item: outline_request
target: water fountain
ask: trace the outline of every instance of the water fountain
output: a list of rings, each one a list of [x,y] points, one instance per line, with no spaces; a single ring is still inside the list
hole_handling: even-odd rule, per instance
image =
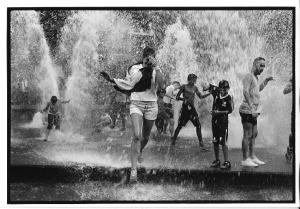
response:
[[[38,13],[31,11],[12,12],[12,43],[16,43],[12,48],[12,72],[16,72],[23,63],[27,63],[29,74],[33,76],[35,87],[41,91],[42,104],[49,100],[50,96],[54,94],[63,99],[71,99],[70,103],[64,106],[64,115],[62,127],[62,131],[54,134],[49,142],[43,144],[34,139],[26,141],[22,139],[12,139],[12,150],[20,146],[26,150],[33,150],[34,157],[38,157],[37,165],[70,167],[77,165],[74,173],[81,172],[88,166],[90,173],[100,166],[111,169],[102,175],[106,177],[112,173],[126,170],[130,166],[128,156],[130,145],[130,136],[110,137],[99,135],[92,140],[87,129],[97,122],[100,116],[104,111],[101,107],[105,102],[111,87],[99,77],[99,72],[103,70],[109,71],[114,77],[123,77],[125,69],[139,57],[135,50],[139,44],[136,37],[142,37],[150,35],[141,31],[137,33],[128,18],[120,17],[116,11],[77,11],[71,13],[62,29],[57,51],[52,59],[38,19]],[[276,72],[281,74],[281,69],[276,68],[279,58],[271,59],[273,53],[265,53],[263,47],[265,40],[250,33],[246,20],[236,11],[187,11],[180,14],[175,23],[166,27],[165,35],[157,50],[157,57],[161,68],[170,81],[177,80],[185,84],[188,73],[195,73],[199,77],[197,85],[202,90],[202,84],[208,82],[217,84],[221,78],[228,80],[231,86],[230,94],[234,95],[235,109],[229,119],[229,148],[241,148],[242,130],[238,109],[242,98],[242,78],[250,70],[253,59],[258,56],[265,56],[267,60],[267,65],[261,79]],[[262,110],[259,122],[259,137],[257,143],[259,147],[268,148],[278,147],[285,150],[290,129],[290,123],[291,97],[282,95],[282,90],[288,76],[281,78],[276,75],[276,81],[270,84],[262,93]],[[145,152],[150,157],[143,164],[146,169],[144,173],[155,178],[154,170],[165,178],[169,169],[188,169],[188,171],[181,171],[183,176],[187,173],[197,171],[207,167],[210,163],[205,154],[197,152],[196,141],[190,141],[182,143],[177,150],[182,157],[173,159],[169,162],[166,155],[168,146],[162,142],[151,142]],[[211,138],[210,119],[208,112],[211,108],[212,98],[197,101],[205,138]],[[29,128],[42,126],[41,115],[36,114],[36,119]],[[182,133],[190,138],[197,136],[193,129],[187,128]],[[58,76],[65,84],[64,89],[59,89],[57,83]],[[30,162],[12,157],[12,161],[25,164]],[[288,75],[291,71],[291,66],[286,66],[285,70]],[[287,55],[282,53],[279,57],[283,58]],[[189,149],[190,153],[186,153],[184,148]],[[177,112],[174,119],[179,117]],[[208,178],[204,171],[203,176]],[[151,155],[152,151],[156,156]]]

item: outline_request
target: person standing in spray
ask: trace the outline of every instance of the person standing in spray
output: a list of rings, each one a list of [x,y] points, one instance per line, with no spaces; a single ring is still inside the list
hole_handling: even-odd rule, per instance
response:
[[[114,84],[114,88],[122,92],[130,95],[130,113],[133,129],[133,137],[131,145],[131,163],[130,182],[137,182],[137,163],[142,161],[142,152],[148,142],[151,130],[158,113],[157,97],[156,92],[160,89],[164,89],[164,83],[162,74],[160,70],[156,65],[155,52],[153,48],[147,47],[143,50],[143,61],[134,65],[129,68],[125,79],[111,79],[107,73],[103,72],[101,73],[104,78]]]
[[[48,124],[44,141],[47,141],[51,130],[55,125],[55,129],[58,130],[60,129],[60,125],[61,115],[60,111],[62,107],[60,106],[63,104],[69,103],[70,101],[71,100],[63,101],[58,100],[56,96],[52,96],[50,100],[47,104],[45,108],[41,111],[40,112],[42,113],[48,111]]]
[[[187,123],[190,120],[196,128],[196,131],[199,143],[199,147],[203,149],[204,151],[204,145],[202,137],[201,128],[201,124],[199,120],[198,114],[195,107],[194,102],[195,94],[201,99],[202,99],[210,95],[210,93],[203,95],[201,94],[195,84],[197,80],[197,76],[194,74],[189,74],[187,79],[188,83],[189,84],[182,85],[176,97],[177,100],[183,100],[182,108],[181,111],[178,123],[178,125],[174,133],[173,137],[171,137],[171,147],[174,147],[175,143],[180,131]],[[183,94],[183,98],[180,98],[181,94]]]
[[[265,59],[261,57],[258,57],[254,59],[252,67],[251,72],[246,75],[243,80],[243,92],[244,98],[240,106],[239,110],[243,127],[243,136],[242,145],[243,159],[241,163],[243,167],[244,166],[255,167],[259,165],[264,165],[265,163],[257,158],[254,153],[254,148],[255,140],[258,134],[257,125],[257,119],[260,114],[258,111],[258,109],[260,102],[260,92],[265,88],[269,81],[273,80],[273,77],[268,77],[260,84],[257,82],[259,81],[258,77],[263,71],[265,67]],[[249,155],[247,154],[249,149]]]

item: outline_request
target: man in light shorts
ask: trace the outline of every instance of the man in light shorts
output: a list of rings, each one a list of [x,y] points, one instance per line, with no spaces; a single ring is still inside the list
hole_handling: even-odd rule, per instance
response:
[[[257,125],[257,118],[259,115],[258,109],[260,101],[260,96],[259,92],[263,90],[269,81],[273,80],[273,77],[268,77],[259,85],[258,81],[258,77],[263,71],[265,67],[265,58],[259,57],[254,60],[251,72],[246,75],[243,80],[243,92],[244,98],[240,106],[239,110],[243,127],[244,134],[243,132],[242,148],[243,154],[242,166],[246,166],[255,167],[266,163],[257,158],[254,153],[254,148],[255,140],[258,134]],[[249,155],[247,154],[249,149]]]

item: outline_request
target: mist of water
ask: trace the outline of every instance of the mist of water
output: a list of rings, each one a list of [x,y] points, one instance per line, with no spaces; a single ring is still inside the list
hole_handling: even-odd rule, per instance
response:
[[[79,11],[71,15],[62,29],[57,53],[55,58],[57,67],[54,65],[36,12],[23,11],[13,14],[12,35],[12,70],[19,72],[21,76],[33,76],[36,87],[42,91],[43,105],[52,95],[64,95],[63,99],[71,99],[71,103],[64,105],[63,131],[50,132],[49,141],[59,144],[64,144],[66,148],[69,143],[78,143],[83,146],[86,142],[86,138],[78,132],[84,127],[92,127],[99,118],[97,112],[100,106],[99,98],[105,100],[105,92],[108,88],[104,81],[99,78],[99,72],[103,70],[107,71],[110,66],[134,56],[133,50],[135,43],[130,34],[132,27],[126,20],[121,18],[113,11]],[[265,56],[267,61],[266,68],[260,79],[262,81],[266,76],[276,74],[280,75],[261,92],[262,111],[258,121],[259,135],[256,145],[264,147],[278,146],[283,147],[287,142],[290,126],[291,96],[281,94],[288,76],[281,77],[283,71],[291,72],[289,65],[282,69],[276,68],[276,60],[270,58],[278,55],[270,53],[266,56],[263,52],[264,39],[251,34],[244,19],[238,16],[238,12],[224,11],[193,11],[185,13],[175,23],[166,28],[164,40],[158,49],[157,54],[159,65],[165,75],[169,75],[170,81],[177,80],[185,84],[188,73],[195,73],[198,77],[197,85],[201,91],[202,84],[208,82],[216,84],[222,79],[227,79],[231,85],[230,94],[234,96],[235,110],[229,117],[229,148],[240,148],[241,144],[243,131],[238,110],[242,100],[242,78],[250,71],[254,57]],[[103,155],[103,159],[94,153],[88,151],[78,154],[75,150],[57,150],[59,146],[52,150],[46,150],[43,154],[46,158],[58,161],[98,164],[106,162],[110,165],[119,166],[124,162],[119,163],[108,155]],[[203,125],[203,137],[211,137],[210,116],[208,112],[212,105],[212,97],[207,98],[196,102]],[[58,69],[69,72],[66,76],[66,90],[59,94],[57,82]],[[37,114],[34,118],[33,125],[28,127],[41,127],[42,114]],[[188,128],[180,133],[187,137],[195,137],[197,133]],[[177,121],[181,104],[176,103],[175,121]],[[114,70],[114,72],[124,72],[126,67]],[[279,55],[284,59],[286,54]]]
[[[234,111],[229,117],[229,147],[234,148],[240,148],[243,134],[241,119],[238,112],[239,106],[243,98],[242,91],[242,80],[245,75],[250,72],[254,58],[261,56],[266,57],[267,65],[265,71],[259,80],[261,81],[268,76],[273,75],[280,74],[273,83],[271,81],[261,94],[262,113],[258,121],[259,136],[257,140],[257,144],[264,147],[273,146],[282,146],[287,143],[287,139],[290,129],[290,122],[291,98],[286,97],[282,94],[283,84],[287,81],[286,76],[282,76],[282,71],[291,72],[291,69],[276,69],[276,60],[271,58],[278,56],[275,54],[267,55],[263,54],[264,38],[251,35],[244,18],[239,17],[238,12],[209,11],[197,12],[192,11],[186,13],[187,25],[186,27],[179,18],[176,23],[167,27],[165,39],[159,49],[158,56],[159,62],[163,69],[167,71],[166,74],[170,74],[170,81],[177,80],[185,84],[188,73],[195,73],[198,77],[197,84],[200,90],[203,83],[212,83],[217,84],[220,80],[225,79],[229,81],[231,87],[229,93],[234,99],[235,107]],[[207,111],[211,109],[212,103],[212,98],[208,98],[203,105],[199,105],[199,112]],[[206,117],[204,125],[211,124],[206,120],[211,120],[211,117]],[[206,136],[210,127],[203,127]],[[287,55],[281,54],[281,58],[285,56],[288,59]],[[175,121],[179,115],[175,113]],[[210,131],[209,138],[213,134]]]
[[[69,67],[71,70],[71,74],[68,78],[66,88],[65,97],[71,99],[71,103],[65,109],[66,121],[68,121],[70,126],[78,128],[84,126],[92,126],[98,119],[94,117],[97,109],[97,98],[101,95],[105,95],[101,86],[103,87],[104,80],[99,79],[99,71],[109,71],[108,66],[112,64],[116,63],[128,55],[132,48],[128,38],[131,26],[122,19],[118,18],[114,12],[106,11],[81,11],[72,15],[67,21],[67,23],[62,30],[62,38],[60,42],[60,54],[69,57]],[[125,67],[116,71],[124,71]]]
[[[54,64],[52,62],[48,45],[46,41],[44,33],[39,21],[39,14],[34,11],[12,11],[11,18],[11,28],[12,58],[11,62],[12,72],[15,73],[17,78],[24,79],[28,81],[30,85],[39,89],[42,94],[41,97],[42,105],[45,105],[52,95],[56,95],[59,96],[57,81],[57,75]]]

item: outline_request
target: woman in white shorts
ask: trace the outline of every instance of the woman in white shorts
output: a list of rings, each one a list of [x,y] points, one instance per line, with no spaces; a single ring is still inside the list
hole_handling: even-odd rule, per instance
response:
[[[164,87],[163,76],[159,69],[156,67],[155,52],[152,48],[146,47],[143,51],[143,62],[135,64],[128,69],[127,74],[125,79],[115,79],[105,78],[108,80],[116,84],[118,90],[131,91],[130,100],[130,113],[133,129],[133,139],[131,145],[131,168],[130,181],[137,181],[137,163],[142,161],[142,151],[146,145],[149,139],[150,134],[153,124],[156,119],[158,111],[157,98],[156,91]],[[146,68],[146,71],[142,70]]]

